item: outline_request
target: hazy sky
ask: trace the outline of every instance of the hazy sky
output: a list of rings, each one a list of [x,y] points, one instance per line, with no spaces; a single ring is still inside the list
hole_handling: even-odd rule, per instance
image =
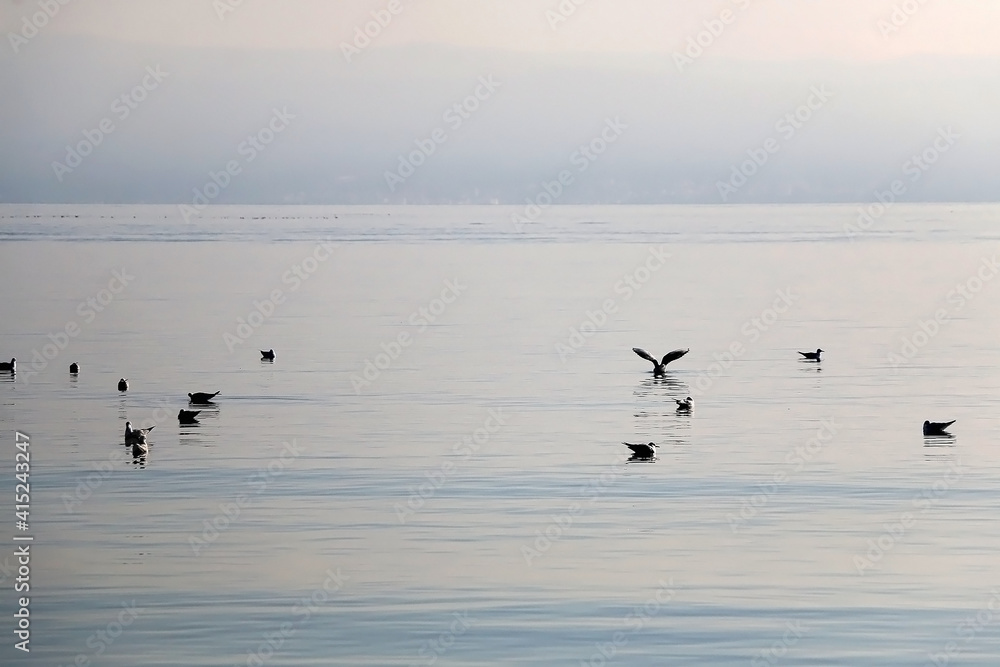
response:
[[[355,0],[347,2],[238,0],[0,1],[0,86],[0,202],[284,203],[489,202],[520,203],[549,191],[559,203],[867,201],[896,185],[906,200],[998,200],[995,178],[1000,154],[1000,4],[993,0],[724,0],[716,2],[633,0]]]

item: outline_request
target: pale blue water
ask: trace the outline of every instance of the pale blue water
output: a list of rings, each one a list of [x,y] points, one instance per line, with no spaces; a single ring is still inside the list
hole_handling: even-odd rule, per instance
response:
[[[0,434],[5,444],[0,485],[12,508],[5,533],[2,664],[192,665],[580,665],[862,665],[997,664],[1000,653],[996,513],[1000,484],[997,327],[1000,292],[989,267],[998,247],[991,206],[900,206],[852,240],[842,230],[857,217],[855,207],[580,207],[551,209],[520,233],[512,228],[510,207],[308,208],[219,208],[186,225],[171,207],[7,207],[0,207],[0,260],[7,288],[0,300],[0,358],[18,357],[17,375],[0,374]],[[31,655],[13,649],[14,430],[31,436]],[[124,421],[155,424],[147,459],[136,462],[123,445]],[[176,424],[188,391],[222,391],[195,427]],[[632,346],[660,355],[679,346],[692,349],[659,381]],[[656,461],[625,463],[623,440],[661,444]],[[956,420],[953,439],[924,440],[922,420]],[[48,360],[45,346],[72,322],[80,331]],[[236,343],[256,301],[270,316]],[[799,362],[797,350],[826,349],[822,364]],[[672,399],[694,396],[694,413],[678,416]],[[119,294],[104,294],[116,270],[129,282]],[[258,350],[274,347],[276,362],[260,363]],[[120,376],[132,383],[124,396],[114,389]]]

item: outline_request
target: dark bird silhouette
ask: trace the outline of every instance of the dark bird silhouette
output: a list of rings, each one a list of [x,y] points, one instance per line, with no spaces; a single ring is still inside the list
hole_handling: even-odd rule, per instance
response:
[[[817,348],[816,352],[799,352],[806,360],[817,361],[817,362],[821,361],[821,354],[823,350]]]
[[[923,424],[923,436],[934,436],[951,435],[945,430],[957,420],[939,423],[926,421]]]
[[[689,349],[678,349],[667,353],[660,362],[642,348],[633,348],[633,352],[642,358],[654,363],[654,377],[659,377],[664,375],[666,365],[682,357],[689,352]]]
[[[656,444],[651,442],[647,444],[632,444],[625,442],[622,443],[632,450],[634,456],[638,458],[650,458],[654,455]]]
[[[121,377],[118,384],[118,389],[121,393],[127,391],[129,387],[127,379]]]
[[[132,454],[134,458],[139,458],[146,455],[148,452],[148,445],[145,441],[145,438],[141,441],[136,441],[131,443],[132,450]]]
[[[0,362],[0,372],[16,372],[16,359],[12,358],[9,363],[5,362]]]
[[[677,412],[691,412],[693,400],[689,395],[685,400],[675,399],[675,401],[677,404]]]
[[[217,392],[211,394],[202,392],[190,393],[188,395],[191,403],[196,404],[207,404],[212,403],[212,399],[220,393],[222,393],[217,391]]]
[[[200,422],[195,418],[202,411],[190,411],[181,409],[178,414],[178,420],[180,424],[195,424]]]
[[[262,360],[267,360],[272,361],[275,359],[275,355],[273,349],[266,351],[261,351]]]
[[[155,428],[155,425],[147,429],[133,429],[130,421],[127,420],[125,430],[125,440],[126,444],[140,443],[145,445],[147,434]]]
[[[71,374],[78,374],[79,372],[79,365],[75,362],[74,362],[70,364],[69,370]]]

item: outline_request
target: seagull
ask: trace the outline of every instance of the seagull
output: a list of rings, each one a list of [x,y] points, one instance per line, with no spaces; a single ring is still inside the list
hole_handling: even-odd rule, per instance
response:
[[[0,362],[0,371],[12,372],[16,372],[16,359],[12,358],[9,363],[5,362]]]
[[[202,411],[189,411],[181,409],[178,414],[178,419],[180,424],[195,424],[200,422],[195,417]]]
[[[127,391],[129,387],[127,379],[121,377],[118,384],[118,389],[121,393]]]
[[[261,351],[262,360],[268,360],[272,361],[275,359],[275,355],[273,349],[266,351]]]
[[[78,374],[79,372],[79,366],[76,362],[72,362],[70,366],[69,370],[71,374]]]
[[[631,444],[626,442],[622,442],[632,450],[634,456],[641,458],[650,458],[654,455],[655,447],[656,447],[655,443],[651,442],[647,444]]]
[[[817,348],[816,352],[799,352],[799,354],[803,356],[805,360],[817,361],[817,362],[821,361],[821,354],[823,350]]]
[[[220,393],[218,390],[217,392],[211,394],[202,392],[190,393],[188,395],[191,403],[196,404],[207,404],[212,403],[212,399]]]
[[[934,436],[951,435],[945,430],[957,420],[953,420],[948,422],[931,422],[926,420],[923,424],[923,436]]]
[[[130,421],[127,420],[125,430],[125,440],[126,444],[131,444],[138,443],[145,444],[147,434],[156,427],[155,425],[147,429],[133,429]]]
[[[674,399],[677,404],[677,412],[690,412],[692,408],[692,399],[690,396],[683,400],[678,399]]]
[[[661,361],[658,361],[646,351],[640,348],[633,348],[633,352],[644,359],[648,360],[654,364],[654,377],[658,377],[663,376],[665,372],[664,367],[668,364],[682,357],[689,352],[689,349],[678,349],[665,354]]]

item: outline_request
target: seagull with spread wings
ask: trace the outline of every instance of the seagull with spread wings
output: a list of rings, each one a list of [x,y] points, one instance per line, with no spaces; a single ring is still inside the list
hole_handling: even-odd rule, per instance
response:
[[[643,349],[639,348],[633,348],[633,352],[642,358],[654,363],[654,369],[653,371],[654,377],[662,377],[665,373],[665,366],[670,363],[682,357],[688,353],[690,349],[678,349],[670,352],[663,356],[662,360],[659,361]]]

